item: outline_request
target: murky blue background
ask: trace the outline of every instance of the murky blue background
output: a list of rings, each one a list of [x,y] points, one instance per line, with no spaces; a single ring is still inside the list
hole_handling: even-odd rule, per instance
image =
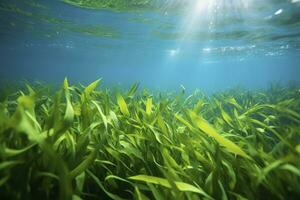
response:
[[[18,0],[1,0],[0,5],[0,73],[1,83],[7,81],[36,80],[54,83],[61,82],[66,75],[72,83],[81,82],[86,83],[102,77],[105,86],[118,85],[127,86],[138,80],[143,87],[158,89],[169,89],[178,88],[181,84],[190,90],[198,89],[212,91],[238,86],[253,88],[267,87],[271,81],[283,83],[300,82],[300,2],[296,0],[259,1],[255,0],[239,0],[207,1],[187,0],[187,7],[180,11],[173,11],[166,6],[159,10],[133,11],[95,10],[76,7],[57,0],[24,1]]]

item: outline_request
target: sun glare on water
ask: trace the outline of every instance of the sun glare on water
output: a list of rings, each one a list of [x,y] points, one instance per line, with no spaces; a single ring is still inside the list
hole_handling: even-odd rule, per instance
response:
[[[225,20],[227,15],[232,13],[236,13],[240,18],[246,12],[250,12],[249,8],[252,3],[252,0],[239,0],[235,1],[223,0],[195,0],[193,1],[188,1],[186,7],[181,15],[181,19],[176,26],[179,34],[179,38],[172,49],[168,51],[169,53],[169,57],[174,57],[180,54],[179,53],[178,49],[183,49],[188,48],[187,44],[190,39],[198,37],[199,33],[204,32],[209,36],[215,32],[216,24],[221,20]],[[209,46],[210,40],[208,40],[205,46]]]

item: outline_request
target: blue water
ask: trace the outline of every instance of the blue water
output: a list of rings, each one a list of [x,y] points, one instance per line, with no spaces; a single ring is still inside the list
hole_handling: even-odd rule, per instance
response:
[[[71,82],[81,82],[86,83],[102,77],[105,85],[117,85],[126,86],[138,81],[144,87],[156,89],[173,89],[179,88],[181,84],[189,90],[199,89],[210,91],[220,90],[238,86],[249,88],[259,88],[266,87],[272,82],[278,82],[283,84],[300,81],[300,1],[294,0],[269,0],[265,1],[251,0],[224,0],[220,1],[208,0],[187,0],[186,7],[181,10],[172,10],[167,4],[158,10],[151,10],[117,11],[109,9],[85,9],[70,5],[58,0],[0,0],[0,77],[2,81],[36,80],[48,82],[60,82],[67,76]]]

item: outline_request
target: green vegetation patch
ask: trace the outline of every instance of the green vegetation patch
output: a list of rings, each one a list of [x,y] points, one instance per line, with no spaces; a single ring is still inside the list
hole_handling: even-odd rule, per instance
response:
[[[156,7],[155,4],[159,1],[155,0],[62,0],[66,3],[76,6],[84,8],[95,9],[110,9],[123,11],[126,10],[145,9],[152,9]]]
[[[64,2],[71,5],[83,8],[90,9],[107,9],[115,11],[156,11],[163,11],[167,10],[175,13],[184,9],[186,9],[186,5],[192,1],[188,0],[167,0],[169,1],[163,0],[61,0]]]
[[[217,93],[211,97],[197,91],[189,95],[185,94],[184,87],[180,93],[166,93],[152,94],[145,89],[141,90],[136,83],[127,91],[113,91],[98,88],[102,80],[96,81],[87,86],[71,86],[66,78],[62,87],[55,92],[43,84],[33,86],[25,85],[24,89],[8,92],[0,92],[0,199],[7,199],[170,199],[240,199],[299,199],[300,193],[300,90],[296,87],[283,88],[275,86],[263,91],[248,91],[237,89]]]
[[[107,25],[100,24],[92,25],[81,25],[74,22],[70,20],[66,20],[64,19],[51,16],[40,11],[34,12],[30,11],[30,9],[21,8],[14,4],[10,3],[0,3],[0,11],[10,12],[11,13],[16,14],[17,17],[10,22],[9,21],[10,28],[16,28],[14,29],[21,28],[25,31],[29,31],[35,34],[42,35],[49,37],[56,37],[58,32],[74,32],[82,34],[87,36],[102,37],[106,37],[117,38],[120,36],[120,32],[115,28],[111,26]],[[45,29],[46,30],[42,30],[35,28],[37,26],[36,23],[42,23],[47,25]],[[43,5],[38,4],[34,4],[34,1],[30,1],[26,3],[32,7],[38,7]],[[3,23],[8,23],[7,21]]]

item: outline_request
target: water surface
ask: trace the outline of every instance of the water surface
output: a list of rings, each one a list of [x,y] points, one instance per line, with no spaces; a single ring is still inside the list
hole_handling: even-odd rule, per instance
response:
[[[0,4],[0,50],[1,62],[0,75],[2,80],[16,81],[25,79],[52,82],[61,82],[67,75],[72,82],[89,82],[102,76],[105,85],[129,85],[138,80],[143,86],[158,89],[178,88],[180,84],[191,90],[198,88],[209,91],[228,88],[239,85],[250,88],[256,88],[265,87],[271,82],[287,83],[293,81],[298,82],[300,71],[299,61],[300,51],[300,1],[274,0],[261,1],[255,0],[222,0],[148,1],[139,5],[126,4],[106,6],[103,10],[102,4],[78,4],[76,0],[67,2],[56,0],[30,0],[26,1],[16,0],[2,0]]]

